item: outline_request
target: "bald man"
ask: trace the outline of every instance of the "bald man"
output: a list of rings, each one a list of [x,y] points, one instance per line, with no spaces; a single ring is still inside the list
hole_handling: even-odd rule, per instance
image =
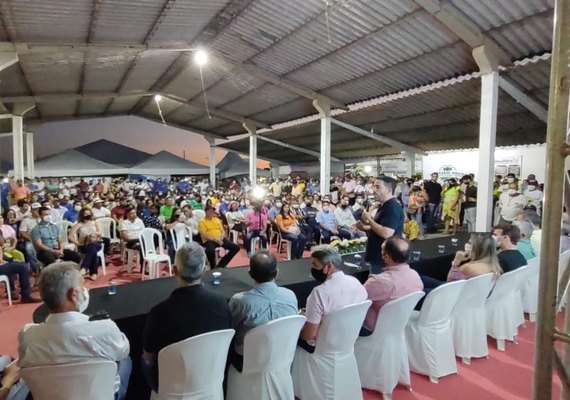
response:
[[[384,271],[379,274],[371,274],[365,283],[364,286],[368,294],[368,299],[374,302],[369,309],[361,332],[361,336],[367,336],[371,334],[375,327],[379,311],[388,302],[404,296],[410,293],[423,290],[423,283],[418,273],[414,270],[410,268],[407,262],[409,257],[409,242],[405,239],[399,236],[393,236],[385,240],[381,248],[381,256],[385,266]]]

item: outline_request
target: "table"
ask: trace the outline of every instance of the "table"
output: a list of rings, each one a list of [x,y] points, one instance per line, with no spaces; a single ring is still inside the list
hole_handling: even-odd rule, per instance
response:
[[[111,296],[107,294],[107,288],[98,288],[90,290],[90,302],[85,314],[92,314],[100,310],[105,310],[129,339],[131,348],[130,354],[133,361],[133,370],[126,399],[148,399],[150,390],[144,382],[139,362],[142,351],[142,333],[147,313],[154,305],[167,298],[176,287],[176,278],[160,278],[121,285],[117,287],[117,293]],[[457,246],[453,246],[449,236],[421,241],[417,240],[411,243],[411,251],[421,251],[421,258],[417,261],[410,261],[410,266],[421,274],[445,281],[456,250],[462,250],[468,238],[468,234],[457,234]],[[290,289],[295,293],[300,307],[304,307],[308,296],[313,288],[319,283],[313,279],[310,272],[311,264],[310,258],[279,262],[279,272],[276,282],[279,285]],[[251,289],[254,283],[248,272],[248,266],[222,270],[222,281],[220,285],[212,285],[211,270],[205,273],[203,281],[208,288],[219,293],[228,300],[236,293]],[[364,283],[369,275],[368,266],[358,268],[344,264],[340,269]],[[43,322],[47,316],[47,308],[42,304],[35,311],[33,317],[34,322]],[[345,263],[360,264],[355,255],[347,255],[342,257]],[[446,250],[442,254],[438,252],[438,245],[444,245]]]

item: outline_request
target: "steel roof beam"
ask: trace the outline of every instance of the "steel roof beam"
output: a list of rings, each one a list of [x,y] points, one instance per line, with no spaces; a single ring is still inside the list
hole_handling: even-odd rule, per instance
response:
[[[514,83],[508,79],[504,77],[499,77],[499,87],[511,96],[520,104],[527,109],[536,116],[543,122],[547,123],[548,119],[548,110],[542,106],[539,102],[527,94]]]
[[[257,138],[264,141],[283,147],[300,152],[306,154],[316,157],[318,159],[320,159],[321,155],[319,152],[314,151],[297,146],[273,139],[264,136],[258,135]],[[335,161],[339,161],[341,160],[331,157],[331,160]]]
[[[19,61],[18,56],[16,52],[0,52],[0,71],[1,71],[15,64]]]
[[[174,127],[183,130],[192,132],[207,137],[215,139],[227,139],[227,137],[217,134],[213,132],[206,131],[196,128],[190,126],[186,126],[174,123],[167,123],[166,125],[170,127]],[[152,116],[144,114],[137,114],[133,116],[145,119],[149,121],[163,125],[162,121]]]
[[[30,101],[38,103],[53,101],[76,100],[90,99],[113,98],[141,97],[155,95],[151,93],[139,91],[120,93],[112,92],[103,92],[81,93],[50,93],[27,96],[8,96],[0,97],[0,103],[14,103]]]
[[[248,153],[249,152],[236,150],[229,147],[224,147],[224,143],[213,146],[211,147],[213,147],[229,151],[249,157]],[[278,160],[258,155],[258,157],[257,158],[271,162],[272,164],[279,165],[288,165],[291,163],[282,160]],[[231,142],[227,142],[227,144],[231,144],[233,142],[229,141]]]
[[[338,120],[334,118],[331,118],[331,122],[334,124],[361,135],[385,144],[389,146],[393,147],[401,151],[423,155],[425,155],[424,151],[418,148],[413,147],[389,138],[375,134],[360,128]]]

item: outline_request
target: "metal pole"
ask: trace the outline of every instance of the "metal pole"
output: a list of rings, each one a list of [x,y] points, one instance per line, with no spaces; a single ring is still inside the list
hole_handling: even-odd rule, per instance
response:
[[[565,156],[568,146],[566,141],[568,120],[568,51],[570,47],[570,0],[557,0],[555,4],[554,26],[551,67],[548,122],[547,133],[547,164],[545,186],[540,265],[538,313],[536,335],[533,392],[533,400],[550,400],[552,396],[552,379],[553,359],[550,355],[554,352],[554,332],[556,312],[556,300],[560,238],[564,181]]]
[[[216,140],[212,139],[210,141],[209,139],[210,147],[210,155],[209,159],[210,163],[210,168],[209,172],[210,176],[210,185],[213,191],[216,187],[216,152],[215,141]]]
[[[12,119],[13,141],[13,150],[14,172],[14,177],[17,179],[24,179],[24,152],[23,129],[23,117],[21,116],[13,115]]]

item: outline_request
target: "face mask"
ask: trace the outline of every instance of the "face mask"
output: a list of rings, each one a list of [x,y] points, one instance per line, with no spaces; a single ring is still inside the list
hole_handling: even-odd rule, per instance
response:
[[[347,207],[347,204],[341,204],[341,208],[344,209],[348,208]]]
[[[322,210],[326,213],[329,212],[329,206],[323,206]]]
[[[46,222],[50,222],[51,220],[51,219],[50,215],[46,215],[42,217],[42,221]]]
[[[75,206],[74,209],[77,213],[78,212],[83,208],[80,206]]]
[[[240,201],[240,206],[245,206],[246,203],[242,201],[241,203]]]
[[[509,195],[515,195],[517,192],[517,190],[515,189],[508,189],[507,192]]]
[[[294,204],[291,206],[295,209],[298,209],[299,207],[299,205],[298,204]]]
[[[88,220],[92,220],[93,216],[91,215],[86,215],[85,214],[84,219],[90,221]]]
[[[326,281],[327,277],[327,276],[323,271],[322,269],[320,270],[313,268],[311,268],[311,274],[314,279],[322,283]]]
[[[500,242],[498,237],[497,236],[493,236],[493,238],[495,242],[496,247],[499,248],[500,246]]]
[[[364,201],[364,199],[360,198],[359,198],[355,201],[359,204],[362,204]]]
[[[514,183],[514,178],[507,178],[507,182],[510,183]]]
[[[534,191],[536,190],[536,186],[532,185],[530,185],[527,187],[529,191]]]
[[[282,203],[278,202],[277,204],[276,202],[276,207],[279,208],[283,207],[282,206]]]
[[[470,243],[466,243],[464,247],[464,249],[466,253],[470,253],[472,250],[472,245]]]
[[[503,184],[501,185],[500,186],[500,190],[504,192],[508,190],[508,185],[504,184]]]
[[[270,205],[270,203],[267,199],[266,201],[265,199],[264,204],[266,206]]]
[[[87,308],[89,304],[89,299],[90,299],[89,295],[89,291],[85,288],[84,287],[82,294],[83,300],[77,305],[78,309],[78,312],[83,313]]]

